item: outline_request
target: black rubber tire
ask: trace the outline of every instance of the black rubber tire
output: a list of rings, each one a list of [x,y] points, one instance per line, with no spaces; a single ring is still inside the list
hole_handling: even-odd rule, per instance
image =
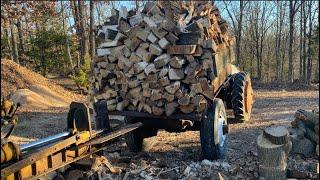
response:
[[[141,128],[139,128],[125,135],[125,139],[127,146],[131,152],[140,152],[142,150],[143,140],[144,139],[141,132]],[[125,119],[125,123],[127,124],[134,123],[134,120],[128,120],[126,117]]]
[[[245,72],[239,72],[234,75],[232,83],[231,97],[231,101],[232,107],[234,113],[235,119],[238,122],[242,122],[249,121],[250,117],[250,114],[248,114],[245,112],[244,105],[244,89],[246,81],[246,80],[250,79],[249,75]]]
[[[152,137],[157,135],[158,129],[144,125],[143,126],[125,135],[125,140],[128,147],[131,152],[139,152],[143,150],[144,149],[149,149],[150,145],[151,144],[144,143],[144,138]],[[130,119],[132,120],[125,119],[125,123],[128,124],[138,122],[142,122],[141,119]]]
[[[132,132],[127,134],[125,137],[126,143],[128,147],[131,152],[140,152],[142,150],[143,140],[144,139],[138,131],[140,130],[136,130]]]
[[[202,155],[204,159],[212,160],[224,158],[225,154],[226,144],[227,140],[227,136],[225,136],[225,138],[224,143],[220,142],[218,133],[218,119],[220,114],[225,120],[225,125],[227,122],[227,118],[226,114],[225,107],[222,100],[217,98],[213,101],[213,103],[212,108],[208,109],[206,113],[206,118],[202,119],[200,127],[200,138],[202,151]]]

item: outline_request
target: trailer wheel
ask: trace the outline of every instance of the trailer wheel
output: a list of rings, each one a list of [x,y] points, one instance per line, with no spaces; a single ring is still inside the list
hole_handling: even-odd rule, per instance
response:
[[[140,152],[142,150],[143,140],[143,139],[140,133],[138,131],[140,130],[136,130],[130,133],[125,136],[126,143],[128,147],[131,152]]]
[[[131,152],[140,152],[142,150],[143,140],[144,139],[141,132],[141,128],[139,128],[125,135],[125,140],[128,147]],[[125,118],[125,123],[128,124],[136,122],[134,121],[136,120],[132,119]]]
[[[158,129],[144,125],[143,126],[125,135],[126,144],[131,152],[139,152],[143,150],[144,149],[148,149],[150,148],[150,144],[146,143],[144,143],[144,138],[152,137],[157,135]],[[137,118],[129,120],[126,117],[125,122],[127,124],[139,122],[144,122]]]
[[[227,138],[227,131],[228,133],[227,126],[227,118],[225,108],[222,100],[217,98],[213,101],[213,104],[211,108],[207,109],[207,112],[205,118],[201,120],[200,135],[201,145],[203,158],[206,159],[210,160],[223,158],[225,154],[225,150]]]
[[[240,72],[235,74],[232,85],[231,98],[231,100],[232,108],[234,112],[235,120],[238,122],[242,122],[249,121],[251,113],[253,101],[253,92],[251,84],[250,76],[246,73],[244,72]]]

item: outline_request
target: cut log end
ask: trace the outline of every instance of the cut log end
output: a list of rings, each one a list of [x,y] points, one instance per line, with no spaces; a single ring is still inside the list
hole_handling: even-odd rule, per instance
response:
[[[263,132],[264,137],[265,137],[273,143],[279,145],[288,143],[289,139],[289,133],[286,127],[282,126],[272,126],[265,128]]]

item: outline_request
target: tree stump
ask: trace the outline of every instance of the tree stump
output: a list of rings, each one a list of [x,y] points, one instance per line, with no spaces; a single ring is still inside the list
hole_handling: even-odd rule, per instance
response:
[[[286,172],[287,170],[285,166],[279,167],[267,167],[259,166],[259,176],[265,178],[267,180],[286,180]]]
[[[288,130],[283,126],[272,126],[265,128],[262,134],[258,136],[257,140],[257,144],[259,164],[259,176],[264,178],[268,180],[277,180],[286,179],[287,158],[291,150],[292,146]]]
[[[267,138],[268,140],[274,144],[280,145],[285,144],[289,142],[289,133],[287,129],[283,126],[271,126],[264,129],[263,134],[263,136]]]
[[[269,167],[282,166],[286,164],[287,155],[284,149],[284,145],[280,145],[274,144],[267,139],[261,135],[260,135],[257,140],[257,146],[258,144],[257,150],[258,148],[259,161],[260,165],[264,166],[265,167]]]

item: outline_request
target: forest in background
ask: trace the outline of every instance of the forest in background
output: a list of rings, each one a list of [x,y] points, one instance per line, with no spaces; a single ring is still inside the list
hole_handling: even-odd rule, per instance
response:
[[[122,6],[126,6],[128,10],[132,8],[140,9],[146,1],[80,1],[2,1],[1,10],[1,58],[9,58],[26,67],[44,75],[53,74],[63,76],[71,76],[79,86],[88,86],[88,75],[90,68],[90,61],[95,56],[96,42],[95,35],[98,29],[107,20],[107,16],[116,12],[111,9],[118,9]],[[241,69],[250,73],[254,82],[279,84],[279,85],[296,83],[308,85],[319,82],[319,1],[215,1],[211,2],[220,9],[222,16],[229,22],[230,32],[236,36],[235,50],[236,54],[236,63]]]

